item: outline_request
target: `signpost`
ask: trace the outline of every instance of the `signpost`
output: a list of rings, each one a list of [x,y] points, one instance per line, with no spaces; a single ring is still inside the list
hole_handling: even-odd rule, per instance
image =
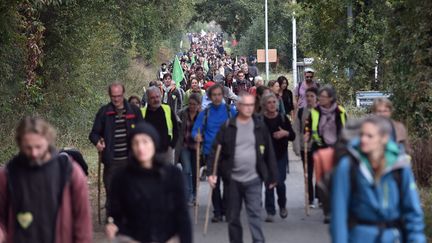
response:
[[[275,49],[269,49],[268,52],[268,61],[271,63],[277,62],[277,50]],[[265,49],[258,49],[257,52],[257,62],[260,63],[265,63],[266,59],[265,58]]]
[[[378,98],[387,98],[391,97],[392,94],[387,92],[377,91],[359,91],[357,92],[356,93],[356,106],[359,107],[363,108],[370,107],[375,99]]]

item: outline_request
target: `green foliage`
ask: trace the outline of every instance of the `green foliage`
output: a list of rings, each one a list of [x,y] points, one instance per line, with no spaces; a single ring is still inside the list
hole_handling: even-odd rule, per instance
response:
[[[168,55],[172,55],[172,51],[166,50],[172,47],[177,49],[184,28],[194,13],[194,1],[180,0],[145,1],[135,0],[131,1],[101,0],[90,1],[80,0],[5,0],[0,2],[0,68],[0,93],[3,97],[0,101],[0,137],[0,163],[6,161],[16,150],[13,142],[13,130],[18,120],[24,115],[37,114],[48,119],[59,129],[58,146],[76,146],[81,147],[88,144],[87,137],[96,112],[100,105],[108,102],[106,91],[107,84],[114,81],[124,81],[128,90],[127,95],[132,94],[142,95],[142,86],[155,77],[156,67],[151,64],[163,58],[165,62]],[[34,50],[40,51],[40,56],[33,55],[28,47],[34,39],[34,33],[42,33]],[[34,76],[34,85],[29,86],[25,85],[29,72]],[[30,62],[37,65],[29,66]]]

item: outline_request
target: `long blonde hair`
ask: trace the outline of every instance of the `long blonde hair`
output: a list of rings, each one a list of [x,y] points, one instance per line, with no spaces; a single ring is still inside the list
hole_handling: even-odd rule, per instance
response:
[[[29,133],[34,133],[42,136],[46,138],[51,146],[54,146],[56,137],[56,131],[54,127],[42,118],[34,116],[25,116],[19,123],[16,129],[15,139],[17,144],[20,145],[24,136]]]

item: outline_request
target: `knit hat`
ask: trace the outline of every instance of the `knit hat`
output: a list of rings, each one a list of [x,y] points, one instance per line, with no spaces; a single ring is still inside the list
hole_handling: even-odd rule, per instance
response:
[[[152,125],[146,122],[141,122],[137,124],[132,129],[129,138],[129,142],[130,146],[132,144],[132,140],[136,135],[141,134],[145,134],[151,137],[151,139],[152,139],[156,149],[158,149],[160,145],[160,138],[157,131],[156,130]]]
[[[203,88],[205,89],[203,90],[206,90],[212,86],[215,85],[215,82],[211,81],[209,81],[205,83]]]

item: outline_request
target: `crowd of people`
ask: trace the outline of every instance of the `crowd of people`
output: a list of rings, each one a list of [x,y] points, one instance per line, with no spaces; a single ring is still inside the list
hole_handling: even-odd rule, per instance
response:
[[[267,215],[265,222],[272,223],[277,212],[282,219],[288,218],[286,178],[290,171],[288,145],[292,141],[294,152],[302,159],[307,179],[306,186],[307,206],[311,208],[323,207],[324,223],[330,223],[332,242],[425,242],[423,215],[409,160],[410,149],[407,132],[402,124],[392,120],[392,103],[386,99],[375,99],[371,115],[357,121],[350,120],[344,107],[339,103],[335,89],[329,85],[320,85],[314,78],[314,70],[306,68],[303,81],[290,91],[288,79],[283,76],[267,82],[260,77],[255,58],[232,57],[224,51],[223,35],[219,33],[189,33],[190,50],[179,55],[184,77],[180,84],[173,82],[172,64],[163,63],[155,79],[149,83],[142,98],[135,95],[126,100],[124,84],[114,83],[107,88],[110,102],[98,110],[89,138],[99,152],[103,167],[103,181],[106,192],[106,235],[111,240],[122,237],[130,242],[193,242],[191,207],[198,207],[199,177],[207,178],[212,191],[213,223],[227,222],[229,243],[243,243],[243,232],[240,216],[244,202],[253,243],[265,243],[265,233],[262,228],[261,209],[263,205]],[[16,142],[20,152],[0,171],[0,242],[92,242],[92,226],[85,163],[68,150],[61,152],[55,148],[55,130],[50,124],[38,117],[26,117],[19,124],[16,131]],[[263,201],[262,196],[263,186],[265,190]]]

